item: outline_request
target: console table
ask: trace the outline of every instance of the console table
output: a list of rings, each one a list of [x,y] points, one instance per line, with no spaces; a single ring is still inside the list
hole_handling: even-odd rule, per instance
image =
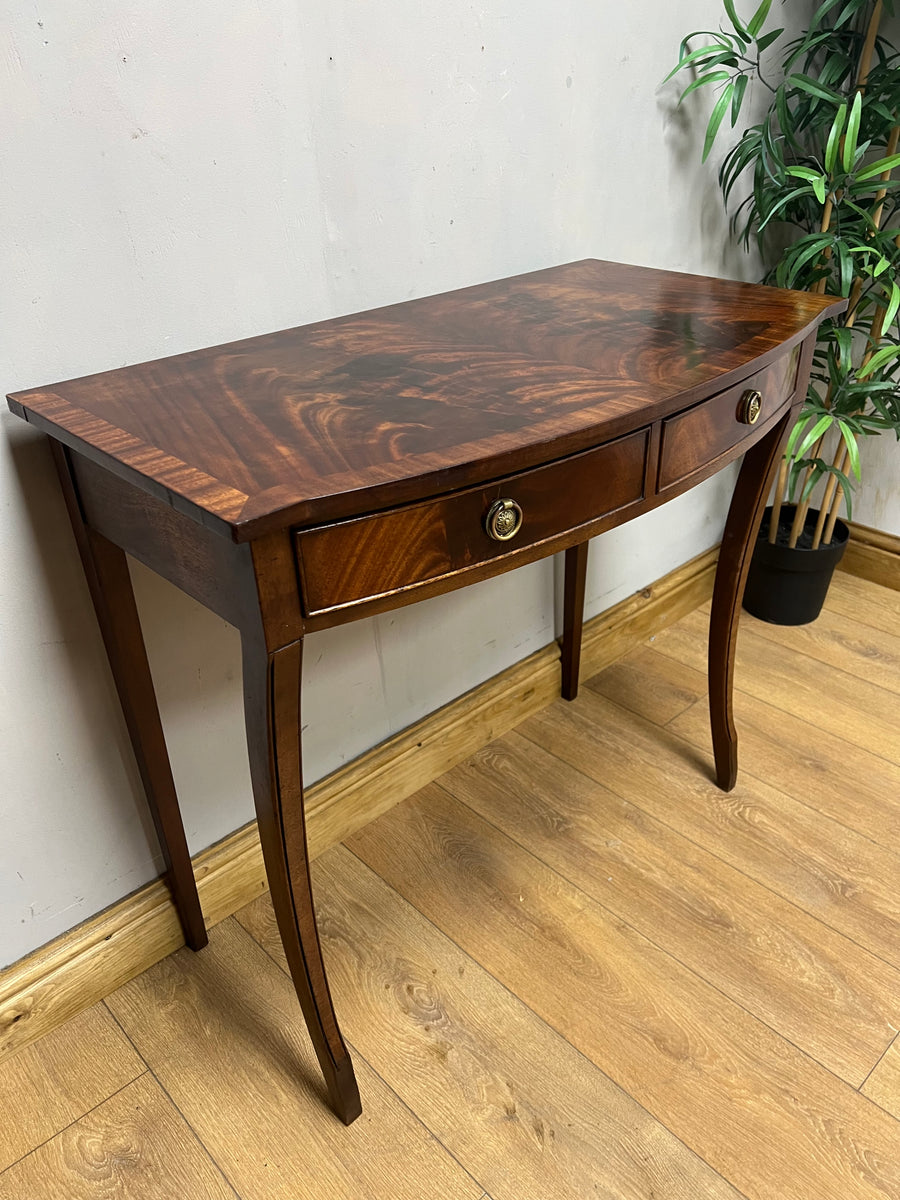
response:
[[[562,694],[571,700],[577,690],[588,539],[665,502],[745,453],[728,516],[716,577],[709,640],[710,709],[718,784],[731,789],[738,768],[731,696],[737,620],[750,551],[785,438],[804,397],[818,323],[847,305],[835,298],[589,260],[14,394],[10,408],[48,435],[188,945],[198,950],[207,940],[124,552],[128,552],[237,627],[242,637],[246,724],[255,803],[269,886],[290,970],[335,1110],[347,1124],[361,1112],[355,1076],[336,1018],[321,955],[308,870],[300,747],[301,654],[304,635],[445,592],[560,551],[565,551]]]

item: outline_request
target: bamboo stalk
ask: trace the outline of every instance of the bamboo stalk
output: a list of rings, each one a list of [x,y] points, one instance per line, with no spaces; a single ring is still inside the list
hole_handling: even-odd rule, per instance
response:
[[[831,542],[841,502],[843,498],[843,487],[839,482],[824,531],[823,538],[826,544]],[[844,445],[839,471],[846,473],[849,457],[849,453]]]
[[[818,232],[823,233],[827,233],[832,223],[832,213],[834,209],[834,201],[832,198],[832,193],[829,192],[822,210],[822,222],[820,227],[818,227]],[[823,275],[821,280],[817,280],[814,288],[814,292],[824,292],[824,287],[828,281],[828,275]],[[832,247],[826,245],[826,252],[823,253],[827,260],[832,256]],[[841,138],[841,145],[844,145],[844,138]]]
[[[803,499],[803,492],[813,468],[811,466],[806,468],[790,533],[788,544],[790,548],[794,548],[803,529],[811,501],[811,496]],[[817,458],[821,450],[825,435],[824,433],[809,451],[810,457]]]
[[[773,502],[768,537],[769,544],[775,543],[786,484],[789,464],[786,456],[782,456],[781,464],[773,497]]]
[[[876,228],[880,227],[883,210],[886,189],[882,188],[877,191],[875,198],[876,207],[873,212],[872,218]],[[889,157],[895,154],[900,140],[900,124],[896,124],[892,129],[886,147],[884,157]],[[880,179],[885,182],[889,180],[891,175],[891,168],[880,174]]]
[[[857,90],[862,90],[865,86],[870,68],[883,8],[883,0],[876,0],[868,25],[865,42],[861,52],[859,70],[857,81]]]
[[[836,475],[830,474],[827,482],[813,536],[812,549],[818,549],[823,539],[823,532],[827,520],[831,517],[833,502],[839,507],[840,497],[835,501],[835,492],[839,482]],[[836,451],[832,465],[841,470],[845,470],[847,464],[843,461],[847,454],[846,447],[841,439]],[[825,538],[826,544],[831,538]],[[833,530],[833,521],[830,526]]]

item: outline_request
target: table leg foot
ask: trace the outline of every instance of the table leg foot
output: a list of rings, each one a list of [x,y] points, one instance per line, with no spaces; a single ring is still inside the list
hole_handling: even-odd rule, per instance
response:
[[[784,445],[797,413],[796,405],[773,429],[746,453],[730,505],[717,566],[710,619],[708,671],[710,716],[717,784],[724,791],[731,791],[736,784],[738,757],[738,739],[733,717],[733,690],[734,660],[740,612],[746,579],[760,522]]]
[[[331,1106],[345,1124],[350,1124],[362,1111],[353,1065],[339,1028],[328,985],[315,916],[305,827],[300,742],[300,696],[302,640],[267,655],[264,650],[244,646],[244,694],[251,771],[260,835],[272,901],[290,972],[329,1094]]]

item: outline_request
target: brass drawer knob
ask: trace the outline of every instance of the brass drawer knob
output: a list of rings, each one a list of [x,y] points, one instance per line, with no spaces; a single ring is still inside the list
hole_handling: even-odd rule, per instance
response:
[[[517,502],[508,498],[502,498],[492,504],[485,518],[485,529],[489,537],[498,541],[506,541],[511,539],[518,533],[523,521],[523,511]]]
[[[762,394],[757,390],[748,390],[743,393],[738,408],[738,420],[743,424],[754,425],[760,416],[762,405]]]

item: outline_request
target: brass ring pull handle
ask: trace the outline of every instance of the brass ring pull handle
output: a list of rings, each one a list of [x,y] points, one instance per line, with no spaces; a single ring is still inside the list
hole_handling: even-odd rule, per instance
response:
[[[516,535],[521,527],[523,520],[523,511],[517,502],[508,498],[502,498],[492,504],[485,518],[485,529],[489,537],[498,541],[508,541]]]
[[[757,390],[748,390],[743,393],[738,408],[738,420],[743,424],[754,425],[760,416],[762,405],[762,394]]]

